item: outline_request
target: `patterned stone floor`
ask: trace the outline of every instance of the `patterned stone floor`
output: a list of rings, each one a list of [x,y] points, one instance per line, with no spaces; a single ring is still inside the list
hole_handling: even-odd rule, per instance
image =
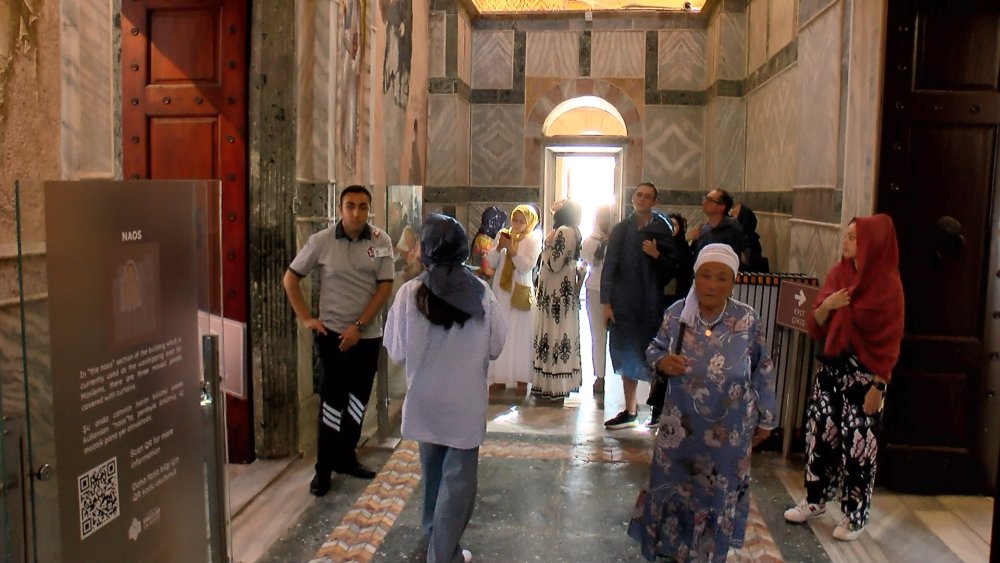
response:
[[[642,561],[638,545],[624,532],[639,490],[647,478],[651,437],[645,427],[609,432],[603,428],[603,420],[623,408],[621,380],[609,376],[605,396],[596,396],[588,391],[594,376],[584,376],[583,392],[560,404],[515,397],[512,389],[491,396],[486,443],[481,448],[477,505],[463,539],[477,562],[565,561],[582,562]],[[988,560],[993,499],[985,497],[911,497],[877,489],[869,531],[856,542],[840,543],[830,537],[839,511],[834,507],[827,516],[805,526],[785,525],[781,513],[802,497],[802,457],[785,459],[773,452],[762,452],[752,457],[751,511],[743,549],[730,553],[730,562],[786,561],[827,563],[897,562],[984,562]],[[423,497],[416,444],[403,440],[395,450],[364,448],[360,454],[365,464],[382,468],[374,481],[335,477],[332,491],[320,500],[307,495],[308,474],[295,475],[294,487],[281,494],[298,498],[308,506],[286,533],[262,558],[242,560],[238,563],[340,562],[344,561],[400,563],[424,561],[425,544],[419,524]],[[592,373],[588,348],[584,354],[584,373]],[[271,528],[282,515],[276,510],[269,513]],[[649,389],[641,383],[638,396],[645,397]],[[589,343],[589,334],[582,334],[581,340]]]
[[[423,548],[416,520],[407,526],[410,533],[400,533],[395,550],[381,550],[404,509],[411,504],[410,512],[419,512],[419,506],[411,496],[420,481],[419,458],[415,442],[403,441],[374,480],[358,498],[312,559],[313,563],[350,561],[365,562],[373,561],[419,560]],[[557,461],[579,464],[621,464],[637,468],[640,475],[649,464],[650,449],[634,446],[600,445],[591,442],[580,444],[566,444],[554,442],[539,442],[536,437],[530,441],[490,439],[484,444],[480,452],[481,464],[488,464],[493,460]],[[756,504],[752,499],[750,516],[743,549],[731,551],[729,562],[772,562],[784,561]],[[552,476],[553,466],[535,464],[528,471],[543,483]],[[479,495],[487,497],[497,493],[494,486],[481,478]],[[602,511],[603,495],[594,495],[587,511]],[[593,561],[607,561],[609,552],[621,557],[624,553],[612,551],[598,554],[591,553]],[[487,517],[478,515],[485,503],[481,500],[472,520]],[[521,511],[533,511],[532,506],[520,506]],[[477,556],[477,560],[502,560]],[[618,508],[628,513],[628,505]],[[618,538],[623,542],[632,541],[625,538]],[[556,538],[547,538],[551,544]],[[617,532],[623,536],[623,528]]]

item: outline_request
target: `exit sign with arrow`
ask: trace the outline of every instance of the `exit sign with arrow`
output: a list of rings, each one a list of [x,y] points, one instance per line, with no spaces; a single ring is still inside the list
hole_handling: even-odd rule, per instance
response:
[[[813,285],[787,280],[782,280],[779,290],[775,322],[779,325],[804,333],[808,333],[807,322],[808,315],[812,314],[813,303],[818,292],[819,288]]]

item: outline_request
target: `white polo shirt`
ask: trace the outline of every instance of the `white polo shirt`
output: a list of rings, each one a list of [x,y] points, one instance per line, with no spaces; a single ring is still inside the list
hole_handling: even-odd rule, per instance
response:
[[[341,333],[356,322],[374,295],[379,282],[392,282],[394,275],[394,261],[391,238],[385,233],[367,224],[357,239],[351,240],[343,230],[342,223],[337,224],[312,235],[290,264],[289,270],[301,278],[307,276],[317,266],[320,270],[320,289],[319,320],[330,330]],[[369,320],[360,338],[376,338],[382,336],[381,310],[375,317]]]

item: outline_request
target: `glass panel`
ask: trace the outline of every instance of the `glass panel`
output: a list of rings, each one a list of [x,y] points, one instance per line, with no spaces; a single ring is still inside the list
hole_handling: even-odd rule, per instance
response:
[[[3,388],[4,414],[20,433],[4,437],[18,441],[16,449],[5,446],[4,450],[16,452],[17,460],[5,465],[5,473],[15,485],[18,494],[9,496],[11,502],[20,504],[21,524],[11,522],[24,532],[17,540],[27,561],[61,560],[58,542],[37,542],[36,538],[58,535],[58,523],[40,507],[53,506],[57,503],[54,481],[39,460],[54,459],[54,427],[50,370],[48,303],[49,281],[45,232],[46,226],[44,186],[42,182],[22,181],[15,185],[18,278],[19,282],[17,316],[21,367],[17,374],[5,374],[4,379],[13,376],[9,384],[5,380]]]
[[[47,370],[47,336],[44,331],[46,285],[41,194],[41,186],[30,182],[17,182],[11,189],[15,205],[13,222],[4,222],[4,231],[0,233],[2,249],[1,279],[5,280],[4,297],[10,296],[0,302],[0,344],[0,410],[4,427],[0,439],[0,456],[2,460],[4,533],[3,550],[6,560],[33,560],[34,555],[30,542],[34,529],[30,500],[32,481],[28,476],[31,469],[28,434],[28,390],[25,377],[26,372]],[[42,395],[45,389],[34,389],[35,395]],[[47,431],[51,434],[51,423]]]
[[[386,216],[387,220],[386,229],[394,244],[395,262],[395,271],[392,298],[388,304],[391,305],[400,286],[419,275],[423,269],[420,259],[420,233],[423,217],[423,186],[388,186]],[[388,414],[401,408],[402,401],[405,396],[406,385],[404,368],[389,361],[384,361],[385,370],[380,369],[377,389],[384,389]],[[380,435],[385,437],[399,429],[393,428],[380,428]],[[388,416],[379,422],[388,425]]]
[[[423,270],[420,261],[419,237],[423,216],[422,200],[423,190],[421,186],[389,186],[387,196],[386,229],[394,244],[396,279],[395,288],[418,275]]]
[[[4,371],[3,404],[13,412],[19,402],[24,413],[27,459],[18,475],[29,482],[25,542],[28,560],[51,561],[104,561],[110,551],[120,560],[171,561],[210,561],[207,506],[225,507],[212,416],[211,401],[204,401],[200,334],[211,332],[210,319],[221,310],[218,182],[128,182],[90,181],[21,184],[17,191],[21,205],[16,213],[18,236],[20,344],[22,351],[20,396]],[[214,511],[214,552],[225,550],[225,510]]]

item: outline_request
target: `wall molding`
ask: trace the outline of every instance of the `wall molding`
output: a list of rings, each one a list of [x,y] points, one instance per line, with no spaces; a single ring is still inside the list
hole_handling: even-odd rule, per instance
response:
[[[439,77],[435,78],[430,78],[428,88],[429,94],[458,94],[464,101],[469,101],[472,96],[472,88],[462,80],[458,78],[444,78]]]
[[[475,202],[497,202],[501,203],[516,202],[540,202],[541,186],[493,186],[489,187],[479,186],[424,186],[424,203],[447,204],[465,204]]]
[[[789,44],[784,47],[757,69],[749,74],[745,81],[745,92],[749,93],[761,87],[774,77],[782,72],[797,62],[798,52],[798,35]]]

